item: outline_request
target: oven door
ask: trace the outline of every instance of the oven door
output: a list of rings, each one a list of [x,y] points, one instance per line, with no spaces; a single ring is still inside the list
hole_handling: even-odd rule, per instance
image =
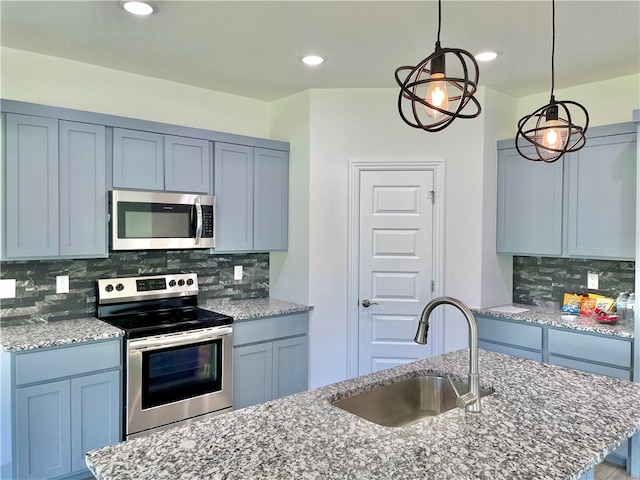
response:
[[[127,417],[126,436],[167,425],[232,407],[233,401],[232,374],[232,326],[225,326],[160,336],[129,340],[127,344],[128,357],[126,394],[127,400]]]

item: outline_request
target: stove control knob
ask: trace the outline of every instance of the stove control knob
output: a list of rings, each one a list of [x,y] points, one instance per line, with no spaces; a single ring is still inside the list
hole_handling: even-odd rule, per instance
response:
[[[178,281],[178,285],[180,286],[184,286],[185,282],[183,279],[181,279]]]
[[[114,288],[113,285],[109,284],[105,287],[106,292],[112,292]]]
[[[169,285],[170,287],[174,287],[176,285],[176,281],[172,279],[172,280],[169,281]]]
[[[192,284],[194,283],[193,279],[189,278],[186,282],[188,286],[194,285]]]
[[[120,292],[121,291],[124,289],[124,285],[120,283],[118,284],[117,284],[115,288],[116,288],[116,290]]]

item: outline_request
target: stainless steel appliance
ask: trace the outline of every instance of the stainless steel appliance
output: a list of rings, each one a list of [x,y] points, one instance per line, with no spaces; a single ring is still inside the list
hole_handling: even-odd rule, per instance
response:
[[[104,279],[98,280],[98,318],[125,331],[124,348],[125,373],[123,389],[125,409],[123,432],[126,440],[198,419],[232,410],[233,400],[232,376],[233,321],[231,317],[197,307],[198,281],[195,273]]]
[[[111,250],[174,249],[215,248],[215,197],[206,195],[139,191],[111,190],[110,195],[111,219]]]

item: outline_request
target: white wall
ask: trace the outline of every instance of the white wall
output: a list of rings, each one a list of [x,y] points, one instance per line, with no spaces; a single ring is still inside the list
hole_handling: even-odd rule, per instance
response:
[[[273,252],[270,256],[270,297],[309,305],[309,230],[310,204],[309,187],[310,180],[309,169],[310,137],[310,92],[307,91],[272,103],[270,108],[271,114],[271,133],[274,138],[286,138],[291,144],[289,168],[289,247],[286,252]],[[314,316],[312,311],[310,317]]]
[[[628,76],[561,89],[556,89],[555,96],[557,100],[570,100],[582,104],[588,111],[590,118],[590,126],[604,125],[632,121],[632,111],[640,108],[640,74]],[[550,92],[546,91],[539,94],[518,98],[517,103],[517,119],[530,114],[550,101]]]
[[[397,112],[397,88],[383,89],[349,89],[315,90],[311,91],[309,173],[310,177],[309,188],[309,301],[315,308],[310,326],[310,385],[316,386],[344,379],[347,374],[347,296],[348,166],[351,159],[392,162],[396,161],[445,159],[445,274],[443,291],[466,302],[473,307],[481,306],[483,206],[484,121],[482,117],[472,120],[458,120],[445,130],[437,134],[417,130],[403,123]],[[467,341],[467,324],[460,321],[456,311],[445,310],[445,350],[466,346]]]
[[[2,47],[0,51],[1,58],[0,87],[1,98],[122,116],[193,127],[229,133],[267,138],[269,134],[269,103],[194,87],[69,60]]]

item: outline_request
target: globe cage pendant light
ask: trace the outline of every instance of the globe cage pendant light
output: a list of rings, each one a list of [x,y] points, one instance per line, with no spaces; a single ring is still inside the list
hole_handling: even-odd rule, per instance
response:
[[[550,102],[546,105],[519,120],[516,141],[516,148],[519,154],[526,159],[534,161],[554,162],[560,158],[566,153],[576,151],[584,147],[586,140],[585,135],[588,127],[589,117],[587,110],[580,104],[572,101],[560,101],[555,99],[554,92],[555,31],[555,0],[552,0],[552,44],[551,67],[551,87]],[[534,145],[534,151],[526,152],[524,147]],[[577,119],[583,121],[584,126],[574,123]]]
[[[475,118],[481,113],[480,104],[474,96],[477,90],[479,74],[478,65],[473,55],[463,49],[442,48],[440,42],[441,18],[441,0],[438,0],[438,29],[435,51],[416,66],[402,66],[395,70],[395,78],[401,89],[398,100],[399,113],[404,122],[413,127],[432,132],[442,131],[457,118]],[[446,76],[445,65],[447,58],[456,64],[459,77]],[[475,108],[475,113],[461,113],[471,102]],[[401,74],[408,72],[405,78],[401,80]]]

